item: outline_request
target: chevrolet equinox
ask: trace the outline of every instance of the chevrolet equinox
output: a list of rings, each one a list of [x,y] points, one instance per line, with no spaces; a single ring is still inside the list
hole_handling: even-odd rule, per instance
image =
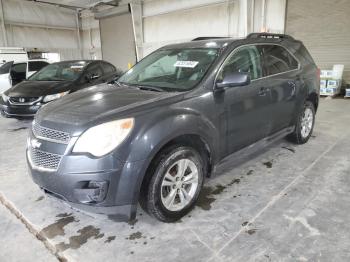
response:
[[[116,219],[134,219],[138,202],[150,214],[161,221],[170,222],[178,220],[193,208],[202,188],[204,180],[221,160],[233,153],[242,152],[253,145],[262,145],[273,138],[287,136],[297,144],[304,144],[312,134],[319,97],[319,71],[302,42],[286,35],[255,33],[242,40],[215,38],[165,46],[150,54],[123,75],[113,84],[103,84],[85,89],[53,102],[40,109],[34,120],[27,143],[27,158],[32,179],[47,193],[68,202],[71,206],[89,211],[111,215]]]

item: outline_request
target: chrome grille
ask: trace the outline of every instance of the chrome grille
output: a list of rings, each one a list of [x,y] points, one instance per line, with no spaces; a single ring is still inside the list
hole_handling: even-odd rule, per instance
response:
[[[10,97],[9,100],[10,103],[16,105],[32,105],[41,100],[41,97]]]
[[[69,133],[61,131],[55,130],[41,126],[36,123],[34,123],[33,126],[33,132],[36,137],[45,140],[60,143],[67,144],[69,143],[70,137]]]
[[[31,148],[29,148],[29,159],[33,167],[45,169],[49,171],[57,171],[58,168],[61,160],[62,156],[55,154],[50,153],[35,149]]]

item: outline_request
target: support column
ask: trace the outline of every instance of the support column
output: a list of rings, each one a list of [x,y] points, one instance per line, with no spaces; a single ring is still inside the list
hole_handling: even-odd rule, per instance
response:
[[[77,38],[79,54],[79,58],[82,59],[83,59],[83,53],[81,37],[80,28],[81,30],[81,23],[80,10],[77,10],[76,15],[76,26]]]
[[[133,27],[134,36],[136,51],[136,55],[137,61],[141,60],[143,57],[143,27],[142,8],[142,4],[140,0],[138,0],[130,3],[131,12]]]
[[[0,0],[0,15],[1,25],[3,36],[4,46],[7,47],[8,45],[7,35],[6,33],[5,20],[3,8],[3,5],[2,0]]]

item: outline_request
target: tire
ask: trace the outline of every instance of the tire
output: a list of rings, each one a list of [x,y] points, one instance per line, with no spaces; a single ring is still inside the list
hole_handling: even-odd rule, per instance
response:
[[[162,151],[153,163],[148,174],[150,178],[149,182],[144,185],[141,192],[140,204],[147,213],[159,220],[165,222],[175,222],[188,213],[194,206],[203,185],[204,177],[206,165],[198,152],[191,147],[179,146],[174,146]]]
[[[303,108],[300,113],[297,119],[297,121],[294,132],[288,136],[289,140],[297,144],[303,144],[307,142],[311,136],[313,131],[315,120],[315,109],[314,105],[310,101],[306,101]],[[306,116],[310,113],[311,120]]]

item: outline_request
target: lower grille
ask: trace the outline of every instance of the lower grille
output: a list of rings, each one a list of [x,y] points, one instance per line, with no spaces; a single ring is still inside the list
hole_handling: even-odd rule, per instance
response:
[[[29,148],[29,159],[33,167],[45,169],[49,171],[57,171],[58,168],[62,157],[61,155],[54,154],[35,149],[31,148]]]

